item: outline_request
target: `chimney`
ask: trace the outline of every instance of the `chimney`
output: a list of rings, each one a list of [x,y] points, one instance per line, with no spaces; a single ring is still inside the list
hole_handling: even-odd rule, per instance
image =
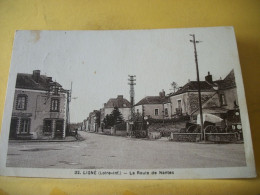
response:
[[[40,70],[33,70],[33,76],[32,74],[33,80],[37,83],[39,83],[40,75]]]
[[[205,76],[205,81],[206,81],[211,84],[213,84],[212,75],[210,73],[209,71],[207,76]]]
[[[47,79],[47,83],[51,83],[52,81],[52,77],[47,77],[46,81]]]
[[[118,95],[117,99],[121,99],[119,100],[123,99],[123,95]]]
[[[119,108],[123,107],[123,95],[118,95],[117,100],[118,100],[117,103],[119,105],[117,105]]]
[[[159,94],[160,98],[164,98],[165,96],[165,92],[163,88],[161,92],[159,92]]]

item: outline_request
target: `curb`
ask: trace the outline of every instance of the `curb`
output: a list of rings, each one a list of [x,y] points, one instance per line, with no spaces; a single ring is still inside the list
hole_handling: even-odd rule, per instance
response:
[[[73,140],[54,140],[56,139],[52,140],[41,140],[37,139],[33,140],[9,140],[9,143],[17,143],[32,142],[71,142],[82,141],[84,140],[81,136],[80,138],[76,139],[78,138],[74,138]]]

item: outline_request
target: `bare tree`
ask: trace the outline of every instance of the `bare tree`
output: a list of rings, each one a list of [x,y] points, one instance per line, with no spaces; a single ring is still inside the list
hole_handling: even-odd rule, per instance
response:
[[[173,81],[171,84],[171,85],[173,92],[176,92],[178,89],[179,88],[177,83]]]

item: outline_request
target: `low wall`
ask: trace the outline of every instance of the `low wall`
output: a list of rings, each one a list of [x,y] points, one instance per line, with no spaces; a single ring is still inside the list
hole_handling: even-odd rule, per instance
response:
[[[148,134],[148,138],[151,139],[160,139],[161,137],[161,133],[159,132],[149,132]]]
[[[103,129],[103,134],[109,135],[122,136],[127,136],[127,131],[126,130],[122,130],[108,129]]]
[[[201,139],[201,134],[199,133],[171,133],[170,140],[170,141],[183,142],[199,142]]]
[[[116,134],[114,135],[119,136],[127,136],[127,131],[125,130],[116,130]]]
[[[209,133],[205,135],[206,137],[206,141],[221,142],[235,142],[237,141],[237,137],[235,133]]]
[[[186,124],[186,122],[175,122],[174,124],[170,123],[154,123],[150,125],[149,124],[148,131],[149,132],[161,132],[162,137],[169,137],[171,133],[180,133],[180,129],[181,129],[185,128]]]

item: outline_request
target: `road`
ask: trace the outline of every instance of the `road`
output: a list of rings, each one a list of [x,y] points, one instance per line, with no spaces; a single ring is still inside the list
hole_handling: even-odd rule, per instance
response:
[[[85,141],[67,142],[29,142],[13,141],[9,143],[7,162],[8,167],[48,168],[69,168],[92,169],[143,169],[148,168],[152,169],[161,168],[183,168],[224,167],[245,166],[244,144],[211,144],[189,143],[171,142],[167,140],[149,140],[121,137],[112,136],[83,132],[79,132],[81,136],[85,138]]]

